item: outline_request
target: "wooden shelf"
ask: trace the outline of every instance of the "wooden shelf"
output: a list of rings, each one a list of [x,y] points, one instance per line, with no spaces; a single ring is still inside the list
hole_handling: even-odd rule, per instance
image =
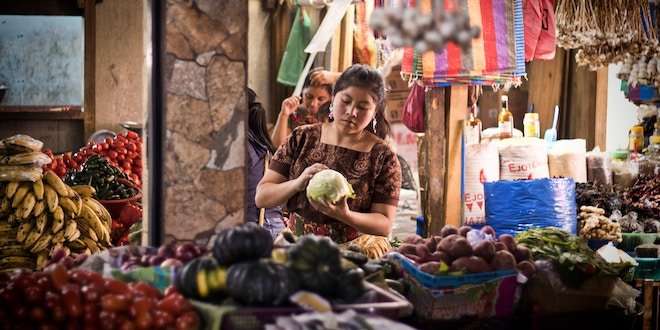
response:
[[[85,118],[81,106],[62,106],[58,105],[52,106],[11,106],[5,105],[0,107],[0,118],[7,120],[82,120]]]

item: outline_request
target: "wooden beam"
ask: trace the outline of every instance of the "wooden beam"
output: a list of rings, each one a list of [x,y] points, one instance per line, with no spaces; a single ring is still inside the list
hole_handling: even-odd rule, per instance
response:
[[[75,16],[83,16],[83,10],[78,5],[77,0],[34,0],[30,1],[0,1],[0,12],[4,15],[43,15],[50,16],[54,15]]]
[[[83,138],[86,139],[94,133],[96,129],[95,114],[95,107],[96,101],[95,96],[96,76],[95,71],[96,49],[96,0],[85,0],[84,13],[84,113],[84,123]]]
[[[444,196],[445,190],[444,180],[446,171],[445,158],[445,152],[447,148],[445,141],[446,132],[445,125],[445,97],[446,89],[440,88],[435,88],[426,93],[426,128],[424,137],[426,144],[426,149],[420,152],[426,152],[426,160],[424,166],[424,174],[426,178],[425,191],[425,219],[427,230],[426,229],[427,236],[438,235],[445,222]]]
[[[463,157],[462,153],[463,131],[464,122],[467,116],[468,92],[468,85],[452,85],[446,94],[445,101],[445,123],[447,151],[445,156],[446,162],[444,205],[444,220],[445,224],[451,224],[457,227],[461,227],[463,210],[462,203],[462,185]]]
[[[601,150],[605,150],[606,146],[607,109],[608,79],[608,67],[604,67],[597,70],[596,75],[595,112],[594,125],[595,123],[594,132],[594,146],[599,146]]]
[[[568,73],[564,71],[567,52],[561,48],[557,48],[556,54],[554,59],[549,61],[532,61],[527,64],[528,86],[528,104],[534,104],[535,110],[539,115],[540,125],[541,139],[545,130],[551,127],[553,118],[554,106],[558,105],[562,106],[562,94],[564,86],[563,82]],[[523,121],[522,117],[515,120]],[[529,110],[525,109],[525,112]]]

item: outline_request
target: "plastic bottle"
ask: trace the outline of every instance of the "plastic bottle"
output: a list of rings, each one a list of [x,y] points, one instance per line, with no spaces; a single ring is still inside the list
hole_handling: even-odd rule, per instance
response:
[[[539,117],[538,113],[533,113],[529,112],[525,114],[523,122],[524,128],[524,137],[535,137],[540,138],[540,130],[539,132],[540,124]]]
[[[634,153],[641,153],[644,148],[644,137],[643,130],[644,130],[643,126],[636,125],[631,128],[629,135],[629,143],[628,150]]]
[[[660,136],[651,136],[649,139],[650,144],[646,151],[644,160],[640,162],[639,169],[640,175],[655,176],[660,175]]]
[[[634,184],[637,179],[639,172],[638,163],[628,159],[628,151],[617,151],[611,154],[612,160],[612,179],[615,189],[620,191],[630,187]]]
[[[465,139],[466,145],[476,144],[480,143],[481,140],[482,124],[481,120],[477,117],[477,113],[478,109],[476,103],[470,108],[469,117],[467,121],[465,127]]]
[[[508,104],[508,95],[501,95],[501,103],[502,107],[500,112],[498,116],[498,120],[499,138],[502,139],[509,138],[513,137],[514,121],[513,114],[509,111]]]

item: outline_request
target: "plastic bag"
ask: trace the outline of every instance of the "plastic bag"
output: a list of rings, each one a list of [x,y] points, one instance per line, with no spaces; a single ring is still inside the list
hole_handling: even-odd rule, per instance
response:
[[[548,178],[549,174],[547,149],[547,145],[545,141],[537,138],[524,137],[522,138],[510,138],[499,141],[500,169],[500,180],[516,180]]]
[[[587,171],[587,180],[597,185],[612,186],[612,166],[611,157],[606,152],[601,152],[598,146],[591,151],[586,153]]]
[[[576,207],[575,182],[570,178],[561,178],[557,179],[539,179],[535,180],[484,182],[486,213],[486,224],[492,226],[497,234],[508,234],[515,235],[520,232],[533,228],[556,227],[576,235],[577,222]]]
[[[485,212],[483,183],[489,181],[497,181],[500,179],[499,156],[498,148],[496,143],[482,143],[478,144],[465,146],[464,186],[463,191],[463,224],[468,225],[483,225],[485,221]]]
[[[542,60],[550,60],[554,58],[555,54],[555,46],[556,42],[555,37],[555,20],[554,15],[553,0],[524,0],[523,5],[524,25],[525,61],[529,61],[537,59]]]
[[[43,142],[35,139],[30,136],[22,134],[18,134],[4,139],[0,142],[0,154],[11,154],[23,152],[40,151],[43,146]]]
[[[404,105],[403,110],[402,121],[409,130],[418,133],[423,133],[425,130],[425,96],[424,87],[416,83],[414,83]]]
[[[0,166],[0,181],[27,181],[34,182],[42,178],[43,170],[40,166]]]
[[[282,59],[277,77],[277,81],[282,84],[290,86],[296,86],[299,78],[303,70],[307,56],[304,50],[310,42],[312,38],[311,29],[311,21],[306,11],[298,7],[296,14]]]
[[[49,156],[39,151],[32,152],[22,153],[12,155],[0,156],[0,165],[35,165],[40,167],[47,164],[51,164],[52,160]]]
[[[568,139],[556,141],[548,152],[548,164],[550,177],[571,177],[577,182],[582,183],[587,181],[586,156],[586,140],[582,139]]]

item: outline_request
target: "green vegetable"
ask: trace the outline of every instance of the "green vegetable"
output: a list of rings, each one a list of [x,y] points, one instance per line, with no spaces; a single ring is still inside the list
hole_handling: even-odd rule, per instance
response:
[[[341,173],[330,169],[326,169],[316,173],[310,180],[306,192],[307,197],[317,202],[328,202],[334,204],[344,198],[354,198],[355,194],[352,187]]]
[[[252,305],[270,305],[275,306],[280,305],[288,301],[288,297],[300,289],[298,278],[295,273],[289,268],[284,265],[271,262],[262,262],[254,260],[233,264],[229,269],[227,275],[227,291],[230,296],[239,301],[245,304]]]
[[[299,239],[297,243],[288,250],[288,258],[290,262],[290,267],[300,276],[301,284],[304,289],[318,293],[325,297],[333,297],[337,294],[338,276],[342,273],[340,253],[339,248],[328,237],[322,236],[306,235]]]
[[[241,224],[223,231],[219,233],[212,247],[212,254],[220,265],[228,266],[240,261],[245,261],[262,258],[270,256],[273,246],[273,240],[268,230],[255,223],[249,222],[250,223]]]
[[[96,154],[89,157],[83,165],[81,171],[69,171],[66,175],[63,181],[70,186],[81,185],[89,185],[95,188],[96,193],[95,199],[102,200],[124,199],[134,196],[138,191],[133,187],[129,177],[118,168],[109,164],[107,159]]]

